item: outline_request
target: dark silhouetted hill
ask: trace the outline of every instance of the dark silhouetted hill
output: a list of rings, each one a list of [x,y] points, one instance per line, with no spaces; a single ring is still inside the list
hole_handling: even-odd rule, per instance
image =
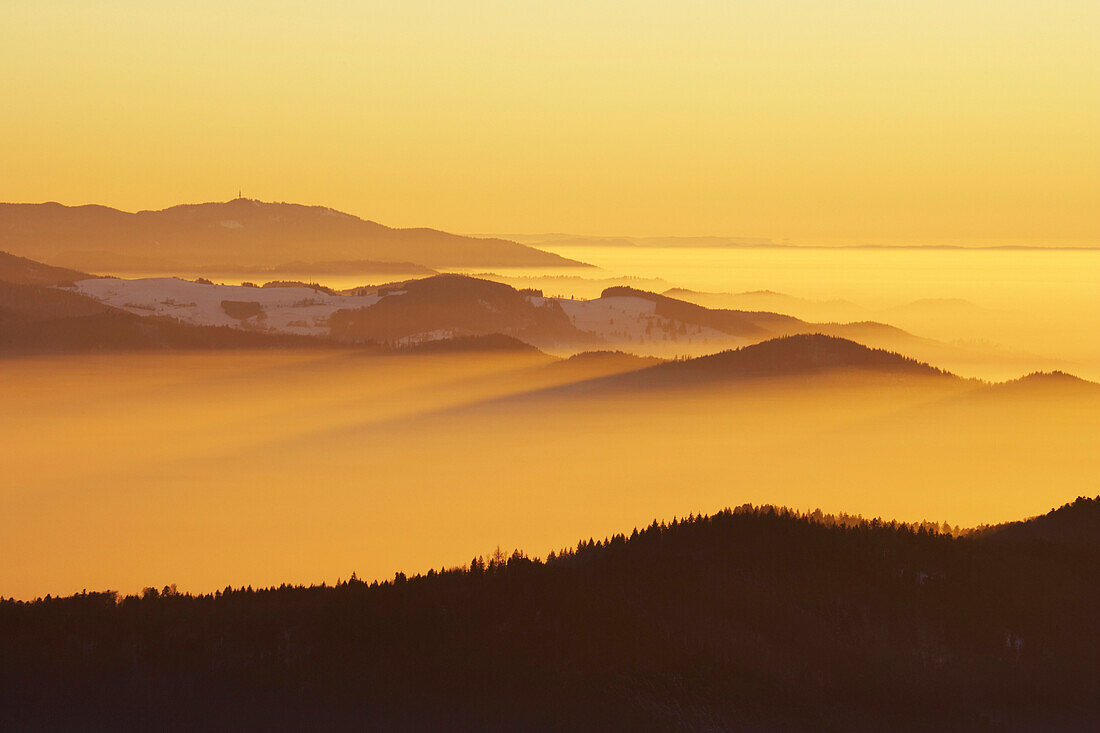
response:
[[[378,292],[386,295],[371,307],[336,311],[328,320],[333,338],[348,341],[372,340],[382,342],[396,342],[432,337],[485,335],[497,333],[511,336],[540,347],[558,344],[596,344],[601,340],[574,327],[559,305],[551,301],[541,305],[532,304],[525,295],[505,284],[458,275],[440,275],[379,288]]]
[[[537,348],[514,337],[498,333],[481,335],[458,337],[413,344],[395,349],[390,353],[401,354],[486,353],[509,353],[535,355],[544,353]],[[554,358],[546,355],[548,360]]]
[[[0,728],[11,730],[274,730],[1088,730],[1100,717],[1100,634],[1100,562],[1095,548],[1036,542],[993,542],[941,533],[929,524],[912,525],[745,506],[709,517],[695,516],[579,544],[541,560],[500,552],[462,566],[370,585],[355,579],[332,586],[231,589],[197,597],[148,587],[141,597],[98,592],[26,602],[0,601]]]
[[[623,370],[641,369],[662,363],[666,360],[656,357],[641,356],[621,351],[594,350],[581,352],[571,356],[559,363],[563,364],[586,365],[591,364],[612,365]]]
[[[975,534],[984,539],[1010,541],[1029,541],[1036,540],[1054,543],[1075,545],[1090,549],[1094,552],[1100,551],[1100,498],[1080,497],[1074,501],[1039,517],[978,529]]]
[[[5,252],[0,252],[0,281],[29,285],[39,285],[50,286],[90,278],[88,274],[74,270],[46,265],[36,261],[12,255]]]
[[[1050,372],[1034,372],[1018,379],[981,385],[981,388],[968,391],[952,398],[941,406],[952,406],[974,416],[979,409],[991,419],[1006,419],[1004,415],[995,418],[999,411],[1014,407],[1035,410],[1053,409],[1059,406],[1070,407],[1072,411],[1100,409],[1100,385],[1060,371]],[[1029,417],[1027,413],[1019,413],[1015,419],[1036,419],[1033,411]]]
[[[110,269],[119,269],[129,258],[135,269],[256,265],[270,267],[296,260],[371,260],[387,262],[416,263],[425,267],[464,266],[577,266],[581,263],[510,241],[461,236],[430,229],[394,229],[325,207],[282,203],[269,203],[240,198],[233,201],[175,206],[164,210],[130,213],[95,205],[67,207],[57,203],[29,204],[0,204],[0,249],[41,260],[64,262],[66,253],[81,253],[80,267],[95,270],[98,257]]]
[[[599,386],[606,388],[664,388],[687,387],[746,379],[809,376],[834,372],[873,373],[910,377],[955,377],[944,371],[893,352],[870,348],[846,339],[818,334],[802,334],[772,339],[738,349],[686,360],[671,361],[604,380]]]
[[[1097,394],[1100,390],[1100,384],[1086,380],[1062,371],[1053,371],[1049,372],[1034,372],[1018,379],[996,384],[992,387],[998,392],[1031,393],[1049,394],[1060,393],[1071,394],[1075,392]]]

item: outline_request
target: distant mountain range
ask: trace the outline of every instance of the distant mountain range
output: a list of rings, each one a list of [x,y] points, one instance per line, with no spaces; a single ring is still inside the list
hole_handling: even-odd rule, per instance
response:
[[[582,263],[503,239],[461,236],[427,228],[395,229],[326,207],[264,202],[241,198],[230,201],[176,206],[158,211],[125,212],[99,205],[65,206],[54,202],[38,204],[0,203],[0,250],[57,264],[79,263],[80,268],[99,272],[115,270],[143,271],[164,270],[177,271],[202,267],[278,266],[291,261],[345,261],[366,260],[414,264],[424,267],[581,267]]]

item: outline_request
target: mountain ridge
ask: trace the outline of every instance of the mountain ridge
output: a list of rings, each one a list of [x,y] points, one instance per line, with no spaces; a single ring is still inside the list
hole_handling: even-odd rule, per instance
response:
[[[145,258],[147,266],[158,259],[167,264],[189,267],[233,265],[277,266],[293,260],[370,260],[413,263],[425,267],[586,267],[583,263],[504,239],[479,239],[428,228],[394,228],[327,207],[239,198],[224,202],[181,204],[163,209],[128,212],[96,204],[69,206],[58,203],[0,203],[0,248],[22,256],[61,262],[67,252],[82,252],[85,257],[99,253]]]

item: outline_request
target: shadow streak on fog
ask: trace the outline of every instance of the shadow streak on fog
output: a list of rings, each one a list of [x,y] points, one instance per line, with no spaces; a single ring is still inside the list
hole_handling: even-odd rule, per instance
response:
[[[499,545],[535,554],[662,519],[752,502],[970,525],[1036,514],[1094,489],[1100,466],[1100,402],[1094,389],[1063,384],[992,387],[962,380],[849,373],[741,382],[675,391],[556,389],[625,367],[604,363],[589,367],[552,364],[541,355],[434,355],[375,357],[353,354],[225,354],[21,359],[0,363],[4,418],[0,423],[6,479],[0,498],[0,551],[11,560],[0,571],[0,594],[19,597],[102,588],[131,591],[171,583],[198,592],[230,585],[330,582],[356,571],[365,579],[462,563]]]

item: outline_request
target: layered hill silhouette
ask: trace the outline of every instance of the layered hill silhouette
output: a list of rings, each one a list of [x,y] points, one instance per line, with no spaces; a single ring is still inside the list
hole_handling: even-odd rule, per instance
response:
[[[927,350],[946,346],[930,340],[921,338],[889,324],[866,320],[843,323],[829,323],[813,322],[776,312],[763,310],[745,310],[706,307],[685,299],[671,297],[671,293],[687,294],[692,291],[670,290],[663,294],[652,293],[628,287],[614,287],[603,290],[604,297],[625,296],[638,297],[655,302],[657,314],[689,324],[708,327],[730,335],[751,338],[768,337],[813,332],[872,343],[878,346],[891,349],[916,348]],[[782,305],[781,300],[774,305]]]
[[[598,299],[584,300],[543,297],[541,290],[518,290],[504,283],[467,276],[438,275],[342,291],[303,281],[273,281],[264,286],[306,286],[333,295],[393,295],[370,307],[357,309],[352,303],[330,322],[306,319],[315,333],[330,328],[333,336],[344,341],[383,341],[420,340],[504,333],[538,345],[577,351],[600,345],[631,351],[664,350],[689,346],[695,353],[795,333],[823,333],[846,337],[897,350],[927,350],[935,343],[881,323],[817,324],[773,312],[712,309],[624,285],[606,288]],[[193,325],[225,325],[207,311],[180,310],[179,303],[204,301],[212,291],[203,290],[201,281],[101,278],[11,255],[0,254],[0,280],[45,285],[76,283],[77,291],[115,308],[142,316],[153,314],[183,319]],[[221,285],[222,300],[251,302],[255,292],[246,287]],[[266,269],[266,274],[301,269],[309,270],[309,263],[299,262]],[[380,263],[400,269],[416,267],[407,263]],[[360,261],[332,263],[341,266],[368,266]],[[280,331],[279,319],[268,321],[267,328]],[[289,321],[303,322],[297,315]]]
[[[220,302],[250,304],[261,299],[251,287],[219,285],[217,302],[208,302],[216,290],[207,288],[202,280],[94,278],[80,271],[57,267],[0,252],[0,281],[41,285],[75,285],[76,294],[92,297],[115,310],[138,316],[158,316],[197,326],[232,326],[279,334],[314,335],[352,343],[375,342],[400,346],[423,341],[500,333],[558,352],[576,352],[596,347],[663,357],[699,354],[788,335],[815,334],[838,337],[903,354],[962,373],[992,355],[914,335],[890,325],[871,321],[848,323],[813,323],[780,313],[710,308],[628,286],[606,287],[599,298],[584,300],[546,297],[537,289],[518,290],[504,283],[467,276],[441,275],[337,291],[314,283],[274,281],[266,285],[308,288],[334,296],[322,304],[310,293],[261,306],[256,318],[226,324]],[[1054,366],[1021,357],[1021,370]],[[317,311],[297,310],[309,304],[324,306]],[[47,345],[43,333],[34,349]],[[369,296],[368,307],[362,307],[362,296]],[[360,297],[345,302],[341,295]],[[29,304],[39,303],[42,296],[35,296]],[[385,296],[373,304],[377,293]]]
[[[866,319],[867,310],[851,302],[843,300],[814,301],[768,290],[760,290],[734,293],[704,292],[685,288],[675,287],[663,291],[663,295],[710,308],[728,308],[746,310],[760,310],[781,312],[807,319],[809,313],[814,313],[814,319],[832,321],[849,321]]]
[[[525,295],[508,285],[461,275],[440,275],[386,286],[378,291],[383,297],[374,305],[363,308],[336,311],[329,319],[331,335],[338,340],[359,341],[398,342],[402,340],[430,340],[455,336],[482,336],[490,334],[504,334],[537,346],[564,344],[598,344],[602,339],[574,327],[556,302],[533,304]]]
[[[859,308],[841,301],[819,303],[795,299],[775,293],[742,293],[731,301],[718,294],[708,294],[678,289],[669,290],[660,295],[630,288],[612,288],[604,291],[606,295],[631,295],[651,300],[657,304],[657,312],[666,314],[689,325],[715,329],[727,335],[757,341],[762,338],[805,333],[819,333],[853,340],[875,347],[904,353],[923,361],[940,364],[957,371],[964,371],[993,362],[1007,366],[1019,364],[1021,368],[1057,368],[1058,363],[1032,355],[1016,353],[995,347],[949,343],[919,336],[890,324],[867,319],[841,322],[822,322],[773,312],[809,312],[847,318],[859,314]],[[719,308],[706,306],[724,302],[744,305]],[[715,295],[710,300],[698,296]],[[769,310],[755,310],[762,306]]]
[[[66,259],[79,259],[82,268],[147,270],[252,265],[271,267],[297,260],[367,260],[407,263],[428,267],[582,266],[578,262],[507,240],[466,237],[426,228],[395,229],[325,207],[263,202],[241,198],[232,201],[176,206],[164,210],[130,213],[99,205],[65,206],[57,203],[29,204],[0,204],[0,248],[18,255],[65,264]]]
[[[592,540],[536,560],[518,551],[475,558],[467,565],[384,582],[342,581],[335,586],[238,588],[192,597],[169,586],[126,597],[107,591],[25,602],[0,601],[0,726],[10,729],[196,729],[217,722],[229,729],[572,730],[1085,730],[1100,716],[1100,639],[1094,628],[1100,609],[1100,553],[1096,546],[1035,539],[1023,531],[1002,540],[943,531],[934,523],[910,524],[747,505],[708,516],[690,516]],[[1080,500],[1062,514],[1096,507]],[[1042,518],[1019,524],[1024,529],[1044,526]]]
[[[465,276],[445,275],[390,284],[377,291],[402,294],[399,298],[384,298],[378,305],[334,316],[330,321],[333,337],[348,340],[363,338],[391,340],[417,334],[472,335],[498,332],[512,335],[537,345],[581,349],[597,344],[637,348],[642,341],[688,344],[693,331],[706,332],[715,345],[748,341],[757,342],[783,335],[813,333],[832,335],[896,349],[927,347],[936,344],[888,325],[872,322],[844,324],[816,324],[772,312],[711,309],[651,292],[621,285],[604,289],[598,299],[583,301],[537,297],[533,302],[528,293],[500,283]],[[651,303],[647,312],[627,304],[615,311],[618,302]],[[631,325],[640,335],[639,342],[623,336]],[[361,288],[350,292],[361,293],[374,292],[375,288]]]

